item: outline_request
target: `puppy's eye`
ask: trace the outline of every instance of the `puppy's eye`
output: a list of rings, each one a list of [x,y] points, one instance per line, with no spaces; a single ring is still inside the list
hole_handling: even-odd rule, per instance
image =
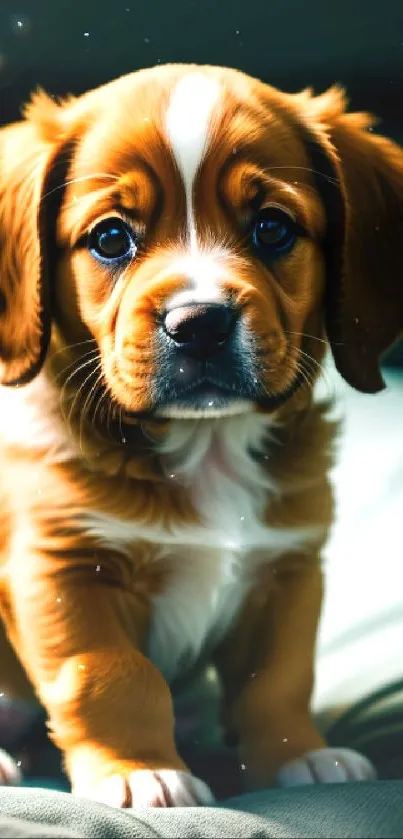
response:
[[[105,262],[114,262],[123,260],[134,256],[137,249],[137,241],[134,233],[128,225],[120,218],[105,219],[95,226],[91,231],[88,238],[88,246],[91,253],[97,258]]]
[[[274,207],[261,210],[253,226],[252,235],[252,244],[259,254],[266,258],[274,258],[284,254],[292,249],[300,232],[298,225],[286,212]]]

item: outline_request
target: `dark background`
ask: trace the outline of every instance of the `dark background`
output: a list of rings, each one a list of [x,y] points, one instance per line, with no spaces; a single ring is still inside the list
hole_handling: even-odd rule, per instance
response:
[[[294,91],[311,84],[319,91],[338,80],[347,88],[352,108],[371,110],[382,118],[382,131],[403,142],[403,0],[252,0],[138,0],[0,0],[0,123],[18,118],[20,106],[39,84],[54,94],[78,93],[122,74],[145,66],[172,61],[204,62],[234,66],[288,91]]]
[[[337,80],[346,85],[356,106],[377,111],[384,119],[390,132],[403,133],[400,123],[403,113],[403,0],[281,0],[158,0],[20,0],[0,0],[0,95],[1,119],[8,120],[17,114],[19,105],[39,83],[53,93],[80,92],[133,69],[169,61],[197,61],[235,66],[278,86],[292,91],[312,83],[320,90]]]

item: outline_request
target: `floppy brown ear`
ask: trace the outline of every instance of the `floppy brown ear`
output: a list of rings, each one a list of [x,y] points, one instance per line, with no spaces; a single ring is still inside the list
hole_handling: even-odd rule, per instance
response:
[[[27,120],[0,130],[0,385],[21,385],[30,381],[39,371],[46,355],[51,330],[52,285],[55,260],[55,224],[63,190],[58,188],[64,183],[68,163],[63,143],[44,138],[37,123]]]
[[[343,377],[354,387],[364,392],[372,393],[383,389],[384,383],[380,369],[380,357],[396,340],[403,331],[403,149],[390,140],[372,133],[373,119],[365,114],[345,113],[344,93],[336,87],[321,96],[311,99],[307,91],[304,102],[306,124],[314,124],[324,152],[332,165],[334,177],[327,173],[328,222],[331,251],[328,268],[327,331],[337,368]]]

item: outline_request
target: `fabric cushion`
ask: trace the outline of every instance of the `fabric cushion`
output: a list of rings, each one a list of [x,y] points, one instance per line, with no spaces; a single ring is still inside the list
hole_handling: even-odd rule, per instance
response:
[[[91,837],[114,839],[158,837],[193,839],[200,837],[215,839],[230,837],[246,839],[296,837],[308,837],[312,839],[340,837],[365,837],[369,839],[403,837],[403,782],[376,782],[303,788],[291,790],[273,790],[235,799],[218,808],[192,808],[140,811],[116,810],[66,794],[40,790],[0,789],[0,837],[19,837],[29,839],[36,837]]]

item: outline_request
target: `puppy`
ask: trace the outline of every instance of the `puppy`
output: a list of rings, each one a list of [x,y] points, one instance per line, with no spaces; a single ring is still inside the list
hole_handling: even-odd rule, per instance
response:
[[[213,662],[222,683],[224,720],[253,786],[371,778],[373,768],[356,753],[328,749],[309,715],[316,635],[322,596],[321,553],[333,515],[329,473],[335,429],[312,392],[329,341],[339,371],[354,388],[374,393],[383,387],[378,358],[402,328],[403,285],[398,278],[402,253],[403,153],[395,144],[370,132],[369,116],[345,113],[345,96],[337,87],[316,98],[310,90],[290,96],[231,69],[174,65],[136,72],[78,98],[57,103],[41,92],[34,96],[21,121],[0,133],[0,296],[1,452],[0,606],[6,637],[48,715],[51,736],[63,752],[74,792],[117,806],[164,806],[209,803],[213,797],[203,782],[190,775],[175,747],[171,690],[207,662]],[[22,673],[9,663],[1,675],[9,693]]]

